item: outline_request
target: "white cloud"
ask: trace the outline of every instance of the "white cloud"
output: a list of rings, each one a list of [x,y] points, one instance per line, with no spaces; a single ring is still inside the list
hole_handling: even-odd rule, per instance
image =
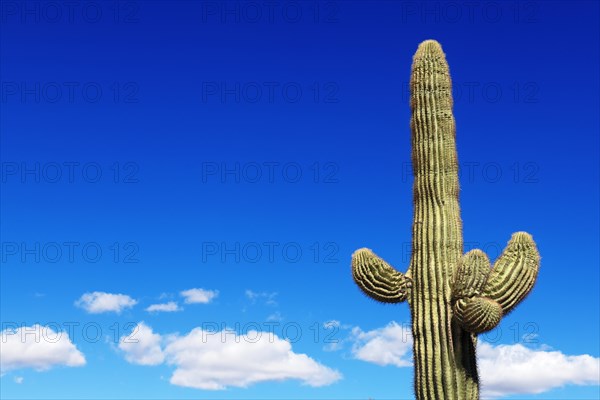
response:
[[[112,312],[121,313],[124,309],[132,307],[137,304],[137,301],[127,295],[121,294],[115,294],[95,291],[97,292],[85,293],[75,303],[75,305],[83,309],[89,313],[95,314],[99,313]]]
[[[262,299],[266,305],[272,306],[276,306],[278,304],[275,298],[278,293],[276,292],[255,292],[249,289],[245,291],[245,296],[253,302],[251,303],[256,303],[257,300]]]
[[[332,352],[341,350],[343,348],[343,344],[342,341],[333,341],[329,343],[327,343],[323,346],[323,350],[325,351]]]
[[[24,382],[24,378],[21,376],[15,376],[14,378],[14,382],[17,384],[22,384]]]
[[[570,384],[575,385],[600,385],[600,358],[584,355],[569,356],[557,351],[536,350],[528,348],[520,344],[492,346],[488,343],[480,341],[477,347],[478,361],[481,377],[482,397],[491,398],[516,394],[537,394]]]
[[[125,359],[130,363],[142,365],[158,365],[164,362],[164,355],[161,348],[162,337],[160,335],[153,333],[152,329],[142,322],[141,322],[133,328],[132,332],[128,335],[123,336],[120,340],[118,347],[125,353]]]
[[[324,321],[323,326],[326,329],[340,328],[341,324],[339,320],[330,320],[325,322]]]
[[[545,349],[531,349],[519,344],[494,346],[484,341],[479,341],[477,348],[478,364],[480,375],[482,398],[494,398],[511,395],[537,394],[568,385],[600,385],[600,358],[587,355],[566,355],[559,351],[552,351]],[[357,327],[353,328],[350,340],[354,342],[352,352],[355,358],[380,365],[392,365],[403,367],[411,365],[412,341],[410,326],[401,326],[393,322],[385,327],[366,332]]]
[[[335,331],[336,332],[340,330],[348,330],[353,328],[353,326],[349,324],[343,324],[338,320],[328,320],[323,323],[323,328],[327,330]]]
[[[216,297],[217,297],[219,292],[216,290],[207,290],[199,288],[193,288],[180,292],[180,295],[184,297],[186,304],[200,303],[204,304],[209,303]]]
[[[396,322],[392,322],[385,327],[365,332],[358,327],[352,328],[352,339],[354,342],[352,349],[352,353],[355,358],[382,366],[389,365],[394,365],[398,367],[412,366],[412,339],[410,327],[398,325]]]
[[[0,375],[12,370],[27,368],[32,368],[39,371],[43,371],[59,365],[74,367],[85,365],[86,361],[83,355],[70,340],[67,332],[56,332],[49,327],[36,324],[29,327],[22,327],[15,329],[6,329],[1,331],[0,354]]]
[[[169,381],[175,385],[207,390],[221,390],[231,387],[246,387],[257,382],[297,379],[310,386],[322,386],[330,384],[342,378],[340,373],[319,363],[305,354],[294,353],[290,343],[269,332],[249,331],[242,335],[229,330],[219,332],[205,331],[197,327],[184,336],[175,335],[163,337],[152,332],[151,328],[141,323],[132,338],[139,340],[135,343],[122,344],[118,346],[126,352],[126,358],[129,362],[150,365],[155,365],[163,362],[176,367]],[[161,342],[165,344],[163,350],[159,347]]]
[[[230,387],[245,387],[258,382],[297,379],[310,386],[322,386],[330,384],[342,378],[340,373],[321,364],[306,355],[293,352],[290,343],[269,332],[248,331],[245,335],[238,335],[231,331],[223,331],[218,333],[208,332],[197,327],[185,336],[179,337],[166,346],[165,352],[170,364],[177,366],[169,382],[176,385],[208,390],[221,390]]]
[[[170,301],[171,302],[157,304],[153,304],[146,308],[145,310],[149,312],[173,312],[182,311],[182,307],[181,309],[176,302],[172,301]]]
[[[267,316],[266,320],[269,322],[274,321],[278,322],[283,321],[284,318],[283,318],[282,314],[278,311],[275,312]]]
[[[354,341],[352,340],[356,338],[350,337],[342,338],[340,334],[340,330],[347,330],[352,328],[352,326],[347,324],[343,324],[338,320],[330,320],[323,323],[324,335],[324,343],[323,350],[331,352],[332,351],[338,351],[343,349],[345,342]]]

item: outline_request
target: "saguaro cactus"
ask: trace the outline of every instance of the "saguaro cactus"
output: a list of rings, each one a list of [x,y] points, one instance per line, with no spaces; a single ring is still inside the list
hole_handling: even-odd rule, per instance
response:
[[[412,252],[407,274],[400,273],[366,247],[358,250],[352,255],[352,274],[357,285],[369,296],[383,303],[395,303],[407,300],[411,311],[415,373],[414,388],[417,398],[422,400],[445,399],[466,400],[479,399],[479,385],[475,351],[477,335],[493,328],[530,292],[537,276],[540,258],[535,244],[530,235],[524,232],[515,232],[492,269],[486,254],[477,248],[463,255],[462,222],[460,217],[458,167],[455,139],[455,123],[452,111],[451,81],[445,56],[439,43],[429,39],[420,44],[413,59],[411,78],[411,104],[412,158],[414,178],[413,195],[414,211],[412,231]]]

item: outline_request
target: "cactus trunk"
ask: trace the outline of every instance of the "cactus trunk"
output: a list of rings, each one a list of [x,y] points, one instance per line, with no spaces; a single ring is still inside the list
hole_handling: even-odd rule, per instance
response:
[[[401,274],[367,248],[357,250],[352,257],[352,276],[364,293],[381,302],[395,303],[407,300],[411,310],[415,372],[414,389],[418,400],[471,400],[479,398],[479,386],[475,352],[477,335],[490,330],[529,293],[536,279],[540,258],[531,236],[524,232],[515,233],[492,270],[486,255],[479,249],[463,254],[462,224],[460,216],[458,170],[451,84],[449,69],[441,46],[435,41],[429,40],[420,44],[413,60],[411,80],[411,107],[412,157],[414,178],[413,195],[414,211],[412,235],[412,253],[408,273]]]
[[[477,371],[475,363],[475,337],[455,324],[453,328],[451,303],[452,293],[451,282],[463,252],[462,231],[459,204],[458,162],[455,141],[455,123],[452,113],[451,83],[448,68],[440,48],[436,42],[431,41],[422,43],[414,57],[411,81],[411,106],[412,156],[414,180],[413,197],[414,204],[412,254],[410,269],[414,288],[409,299],[413,323],[414,355],[416,370],[415,391],[419,399],[477,399]]]

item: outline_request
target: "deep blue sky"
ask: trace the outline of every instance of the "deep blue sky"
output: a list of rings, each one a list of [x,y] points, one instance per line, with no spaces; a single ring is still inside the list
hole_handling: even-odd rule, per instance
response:
[[[465,246],[484,248],[493,260],[514,231],[525,230],[534,235],[543,259],[535,291],[505,322],[500,343],[513,344],[522,340],[512,327],[536,332],[538,348],[543,344],[568,355],[599,355],[599,89],[599,7],[596,1],[419,2],[395,1],[274,2],[273,10],[262,2],[164,1],[82,2],[70,9],[69,2],[0,2],[0,154],[2,161],[1,219],[2,251],[0,320],[20,325],[96,321],[107,331],[112,324],[144,321],[161,335],[186,332],[206,321],[262,321],[273,312],[308,329],[331,320],[367,331],[410,320],[407,306],[384,307],[364,298],[353,284],[349,270],[350,254],[357,248],[367,246],[404,272],[408,264],[412,213],[408,85],[412,57],[420,41],[436,38],[444,48],[454,83],[458,154],[461,165],[461,203]],[[12,371],[1,378],[3,398],[120,397],[253,397],[312,398],[411,397],[411,368],[382,367],[354,359],[350,346],[336,352],[322,351],[323,341],[301,340],[292,349],[341,372],[343,380],[318,389],[294,381],[266,382],[227,392],[205,392],[169,384],[172,366],[147,367],[128,364],[112,343],[90,343],[72,340],[86,357],[87,366],[38,372],[28,369]],[[122,314],[88,315],[74,304],[85,292],[126,293],[140,303]],[[220,291],[214,302],[177,313],[149,314],[142,309],[192,287]],[[598,386],[565,386],[530,398],[592,398],[598,394]],[[276,293],[277,305],[252,301],[244,291]],[[76,242],[72,261],[65,242]],[[111,388],[115,374],[128,377]],[[349,335],[350,328],[339,331],[339,340]],[[93,263],[97,248],[103,254]]]

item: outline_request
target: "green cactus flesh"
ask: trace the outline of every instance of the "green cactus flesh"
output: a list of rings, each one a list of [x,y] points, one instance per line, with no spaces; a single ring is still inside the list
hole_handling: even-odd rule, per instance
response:
[[[532,237],[524,232],[514,233],[506,248],[491,268],[487,255],[477,248],[463,255],[462,223],[460,215],[458,169],[450,73],[445,57],[439,42],[428,40],[420,44],[413,59],[411,82],[411,117],[412,158],[414,178],[413,193],[414,211],[412,233],[412,254],[407,274],[399,272],[368,249],[359,249],[352,255],[352,277],[364,293],[380,302],[395,303],[407,300],[411,311],[415,372],[414,388],[417,398],[422,400],[443,399],[470,400],[479,398],[479,385],[475,351],[477,335],[495,328],[503,316],[510,312],[530,291],[537,277],[540,258]]]

